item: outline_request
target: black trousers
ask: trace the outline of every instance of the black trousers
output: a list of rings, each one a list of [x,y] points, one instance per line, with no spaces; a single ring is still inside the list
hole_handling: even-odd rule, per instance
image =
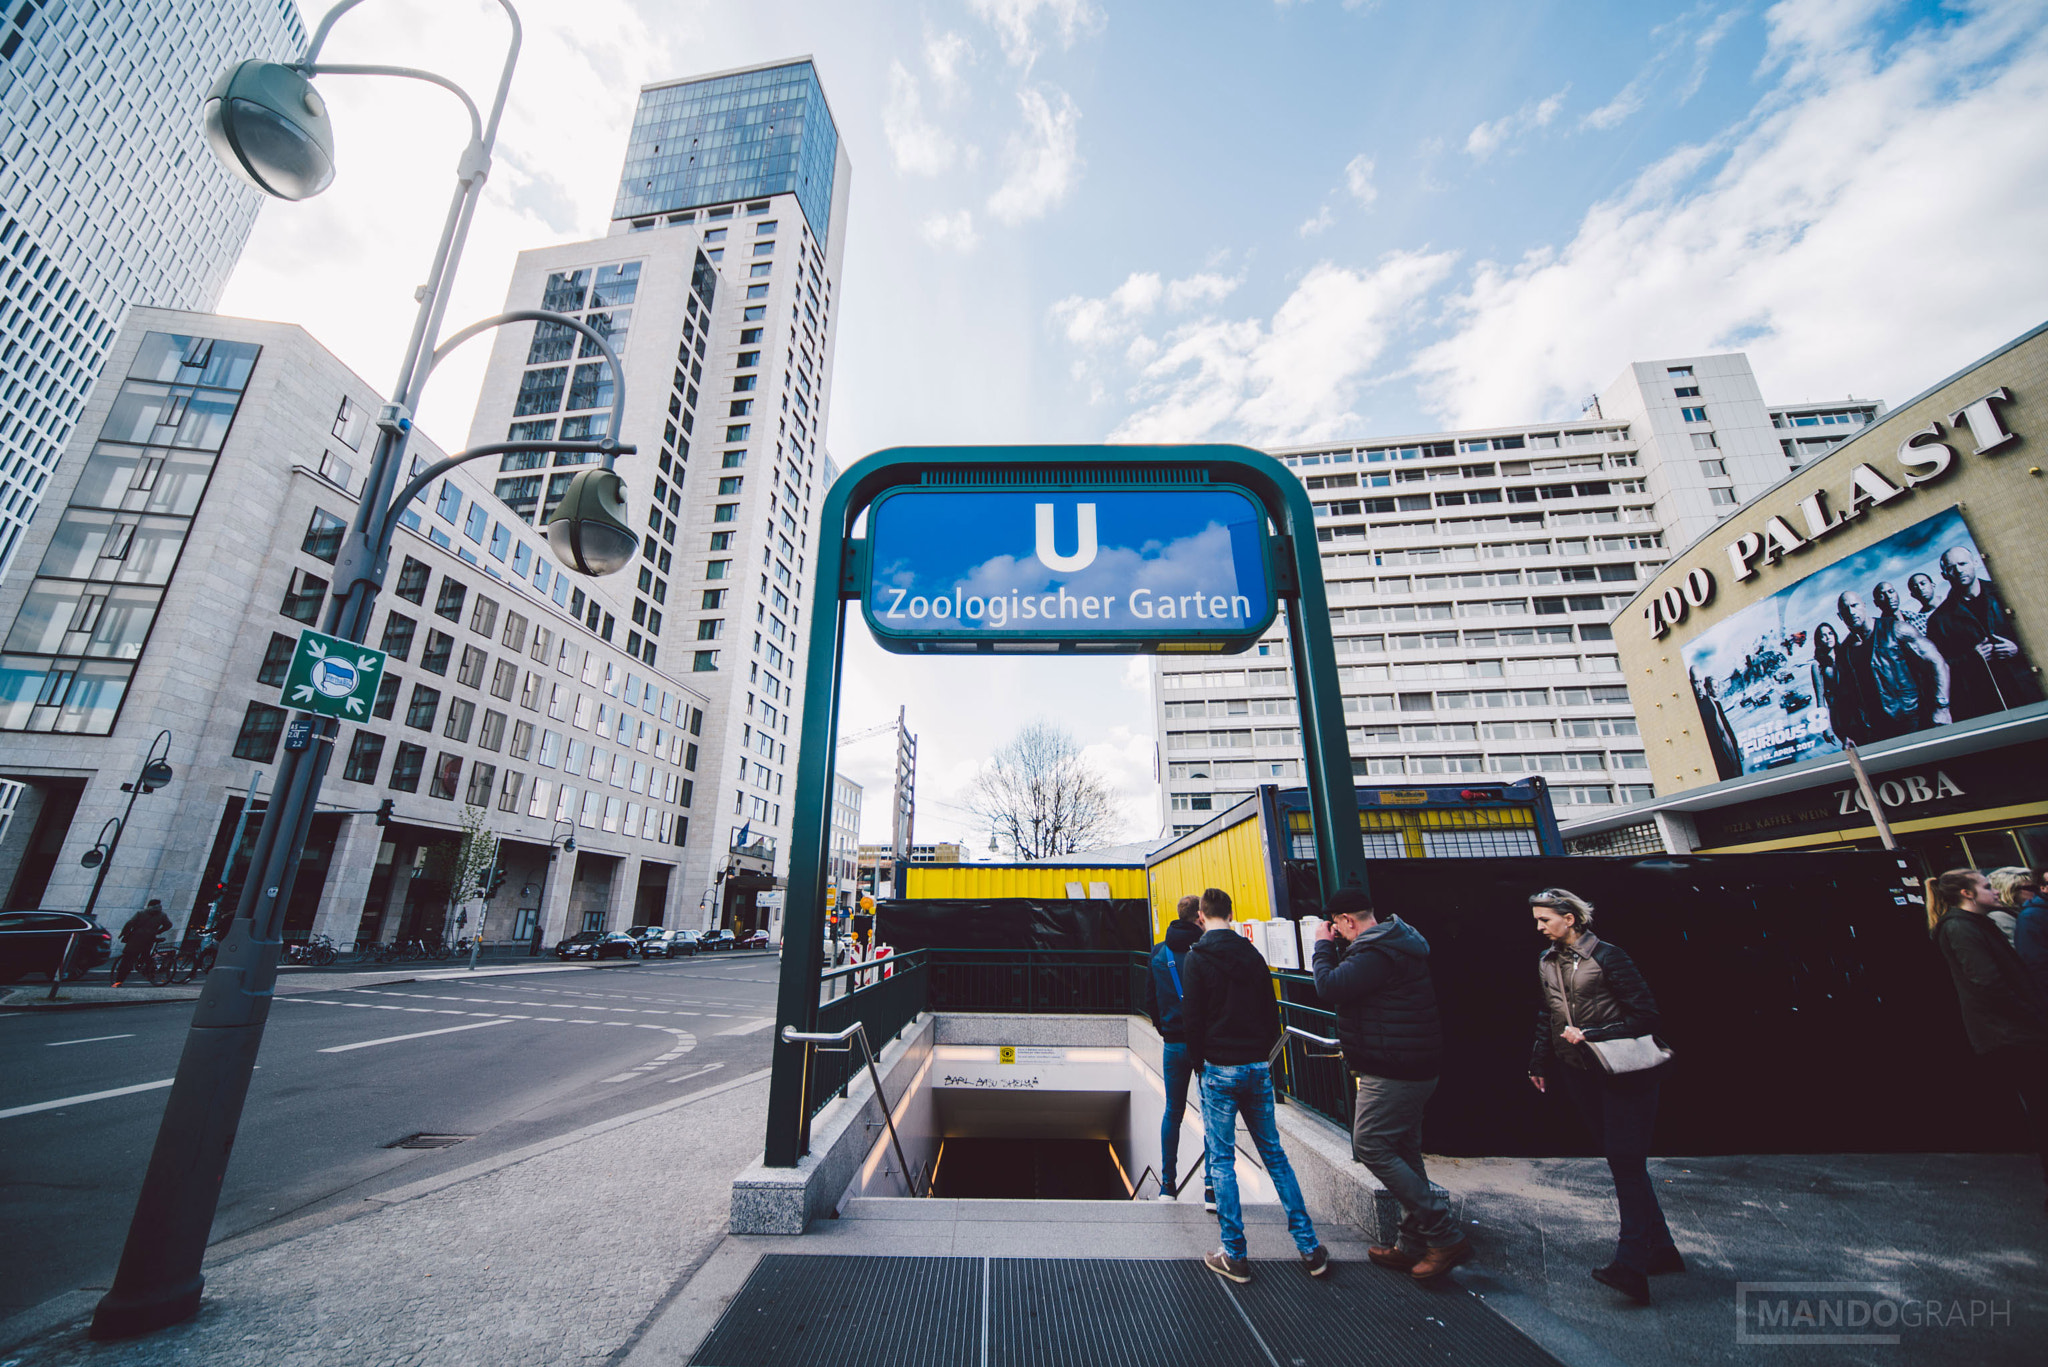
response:
[[[1674,1245],[1647,1171],[1659,1085],[1657,1071],[1619,1076],[1559,1064],[1550,1070],[1551,1079],[1560,1080],[1607,1161],[1615,1186],[1621,1226],[1614,1261],[1643,1273],[1648,1271],[1651,1252]]]

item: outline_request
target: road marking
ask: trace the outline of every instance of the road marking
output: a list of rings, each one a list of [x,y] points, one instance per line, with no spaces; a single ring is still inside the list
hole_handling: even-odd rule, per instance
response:
[[[767,1027],[771,1026],[774,1022],[772,1018],[761,1018],[741,1023],[716,1032],[719,1036],[730,1036],[750,1034]]]
[[[61,1108],[70,1105],[86,1103],[170,1087],[175,1079],[166,1078],[162,1080],[64,1098],[46,1102],[0,1110],[0,1119],[8,1118]]]
[[[317,1052],[333,1054],[392,1043],[489,1027],[511,1022],[506,1018],[500,1017],[468,1024],[365,1041],[322,1049]]]
[[[70,1045],[94,1042],[100,1042],[135,1037],[134,1033],[127,1033],[98,1037],[92,1037],[73,1040],[46,1043],[45,1047],[61,1047]]]

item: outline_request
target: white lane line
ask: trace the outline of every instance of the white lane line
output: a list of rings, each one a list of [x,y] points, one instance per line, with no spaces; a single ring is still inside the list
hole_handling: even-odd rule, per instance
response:
[[[719,1036],[733,1036],[750,1034],[770,1026],[774,1023],[772,1018],[761,1018],[741,1023],[716,1032]]]
[[[46,1102],[0,1110],[0,1120],[34,1113],[170,1087],[175,1079],[167,1079],[64,1098]]]
[[[70,1045],[113,1040],[136,1037],[133,1033],[112,1035],[46,1043],[44,1047],[62,1047]]]
[[[468,1024],[377,1039],[321,1049],[317,1052],[333,1054],[398,1042],[483,1028],[510,1023],[507,1018],[500,1017]]]

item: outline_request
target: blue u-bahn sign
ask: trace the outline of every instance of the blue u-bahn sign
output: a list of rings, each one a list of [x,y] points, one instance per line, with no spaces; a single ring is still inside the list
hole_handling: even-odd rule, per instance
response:
[[[1222,652],[1244,649],[1273,623],[1277,606],[1267,514],[1252,493],[1230,485],[1103,489],[1066,487],[900,488],[881,495],[869,508],[869,569],[863,601],[865,619],[883,648],[900,653],[943,651],[1022,653],[1065,649],[1127,654],[1161,649]]]

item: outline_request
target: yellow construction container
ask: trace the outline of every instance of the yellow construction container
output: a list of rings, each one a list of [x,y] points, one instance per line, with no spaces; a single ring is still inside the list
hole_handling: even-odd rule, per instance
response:
[[[1215,887],[1230,894],[1235,920],[1267,920],[1273,915],[1276,862],[1268,857],[1277,835],[1277,816],[1256,794],[1154,854],[1147,869],[1154,938],[1159,940],[1176,912],[1179,899]]]
[[[1147,897],[1147,871],[1143,865],[970,864],[911,864],[906,868],[906,898],[924,900],[1066,899],[1074,895],[1069,885],[1079,885],[1079,897],[1088,897],[1090,885],[1106,883],[1111,898],[1132,899]]]

